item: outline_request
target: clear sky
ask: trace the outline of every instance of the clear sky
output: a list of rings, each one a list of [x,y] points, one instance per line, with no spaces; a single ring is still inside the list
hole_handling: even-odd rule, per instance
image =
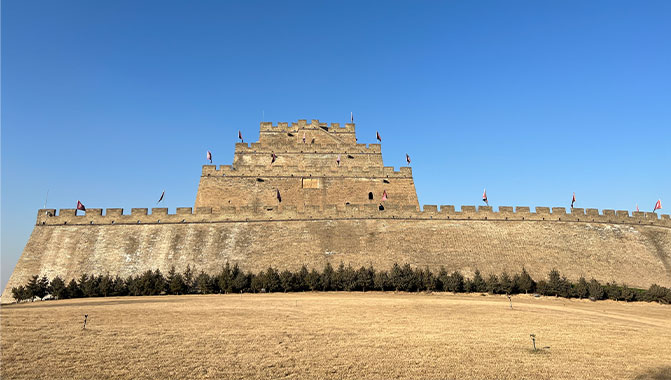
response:
[[[410,154],[420,204],[478,205],[485,186],[492,206],[569,206],[573,191],[577,198],[576,207],[650,211],[658,197],[669,213],[671,199],[671,1],[480,1],[334,2],[150,1],[30,1],[6,0],[2,2],[2,101],[1,286],[5,284],[32,230],[35,218],[47,195],[49,208],[74,208],[78,199],[90,208],[125,207],[152,207],[165,188],[165,207],[193,206],[206,150],[212,150],[215,164],[231,164],[238,128],[248,142],[258,140],[259,122],[307,119],[345,123],[353,111],[360,143],[375,143],[375,131],[380,130],[385,166],[405,166],[405,152]]]

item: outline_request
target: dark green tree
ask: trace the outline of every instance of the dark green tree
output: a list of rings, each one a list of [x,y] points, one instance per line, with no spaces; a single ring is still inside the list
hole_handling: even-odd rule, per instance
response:
[[[464,277],[459,271],[455,271],[449,275],[446,280],[446,289],[444,290],[450,291],[455,293],[464,291]]]
[[[595,300],[600,300],[604,299],[605,293],[603,287],[596,279],[592,279],[589,284],[588,289],[590,298],[591,298]]]
[[[321,286],[321,275],[313,268],[309,273],[306,278],[306,281],[308,289],[312,291],[318,290]]]
[[[327,262],[321,274],[320,279],[320,285],[322,290],[325,291],[334,290],[333,288],[334,276],[334,272],[333,268],[330,263]]]
[[[472,287],[473,287],[472,291],[482,293],[487,292],[487,286],[479,270],[476,269],[472,280]]]
[[[500,283],[498,277],[494,274],[490,274],[486,282],[487,292],[491,294],[500,294],[501,292],[500,288]]]
[[[281,288],[285,293],[288,292],[292,292],[296,291],[295,278],[293,273],[286,269],[279,274],[280,280]]]
[[[586,280],[583,276],[581,276],[576,284],[574,284],[572,290],[572,294],[573,296],[581,299],[586,298],[589,296],[589,288],[588,290],[589,285]]]
[[[65,282],[58,276],[56,276],[51,282],[50,286],[52,290],[52,294],[55,298],[60,299],[65,299],[69,298],[68,293]]]
[[[198,293],[203,294],[210,294],[213,290],[213,286],[211,276],[203,271],[201,271],[196,278],[196,286]]]
[[[536,282],[533,280],[524,267],[523,266],[522,271],[517,280],[516,286],[520,292],[528,293],[532,293],[536,291]]]
[[[75,279],[71,279],[68,284],[67,287],[67,293],[69,298],[79,298],[83,297],[83,294],[76,280]]]

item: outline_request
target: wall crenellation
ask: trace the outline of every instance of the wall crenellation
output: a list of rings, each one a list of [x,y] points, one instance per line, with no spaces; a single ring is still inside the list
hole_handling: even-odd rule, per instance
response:
[[[376,177],[385,178],[412,178],[412,167],[399,167],[397,171],[395,167],[357,167],[337,166],[313,168],[309,168],[298,166],[264,165],[220,165],[217,169],[217,165],[202,165],[202,177],[215,176],[230,176],[263,177],[276,176],[291,177],[346,176]]]
[[[461,206],[461,211],[456,211],[454,205],[423,205],[423,211],[408,205],[388,205],[380,211],[377,204],[350,204],[308,205],[301,209],[293,205],[283,205],[206,207],[178,207],[175,214],[169,214],[167,208],[152,208],[150,213],[149,208],[132,208],[129,214],[124,214],[122,208],[108,208],[103,215],[103,209],[88,209],[86,213],[79,212],[75,217],[75,209],[39,209],[36,225],[93,224],[113,224],[215,222],[257,220],[322,219],[338,218],[377,219],[385,218],[394,219],[401,218],[424,219],[508,221],[532,221],[593,222],[619,224],[643,224],[671,228],[671,218],[667,213],[659,217],[656,213],[644,212],[633,212],[631,216],[627,210],[604,210],[599,214],[597,209],[589,209],[591,214],[585,214],[584,209],[573,209],[569,214],[565,208],[557,207],[536,207],[535,212],[530,212],[528,207],[501,206],[498,211],[493,211],[492,206]]]
[[[346,123],[342,128],[339,123],[331,123],[329,127],[328,123],[323,123],[318,120],[312,120],[308,124],[307,120],[302,119],[297,122],[293,122],[290,124],[287,122],[279,122],[275,125],[271,122],[260,122],[260,132],[295,132],[299,130],[306,129],[327,128],[328,132],[335,133],[355,133],[355,123]]]

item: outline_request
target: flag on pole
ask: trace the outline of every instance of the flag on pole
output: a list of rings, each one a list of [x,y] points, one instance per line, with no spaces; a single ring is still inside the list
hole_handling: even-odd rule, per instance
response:
[[[351,123],[353,123],[353,112],[351,112]]]
[[[273,151],[271,154],[272,161],[271,159],[271,164],[275,162],[277,156],[276,155]]]
[[[165,194],[165,190],[164,189],[157,203],[157,206],[163,199]]]
[[[76,210],[86,211],[86,209],[84,205],[78,200],[77,203]]]
[[[383,190],[382,201],[387,201],[387,195],[386,190]]]
[[[637,203],[636,206],[636,211],[639,212],[639,208]]]
[[[207,156],[206,156],[210,163],[212,163],[212,155],[210,151],[208,149],[207,154]]]
[[[305,131],[302,138],[303,143],[305,144],[306,142],[306,136]]]
[[[572,201],[571,203],[571,207],[572,209],[576,200],[575,195],[575,193],[573,193]]]
[[[239,129],[238,134],[238,138],[242,141],[240,142],[244,142],[243,138],[241,134],[241,132]]]
[[[483,202],[485,202],[488,207],[488,200],[486,192],[486,189],[484,189],[482,198]]]
[[[657,210],[658,209],[662,209],[661,200],[662,199],[658,199],[658,200],[655,205],[653,211],[653,212]]]
[[[411,160],[408,154],[406,152],[406,161],[408,165],[410,164]]]
[[[279,203],[280,201],[280,204],[282,200],[279,189],[277,189],[276,192],[276,196],[278,200]]]
[[[340,163],[341,159],[340,160],[340,155],[339,153],[337,158],[336,162],[337,160],[337,164],[339,167]]]
[[[376,139],[381,142],[381,137],[378,131],[376,131]]]

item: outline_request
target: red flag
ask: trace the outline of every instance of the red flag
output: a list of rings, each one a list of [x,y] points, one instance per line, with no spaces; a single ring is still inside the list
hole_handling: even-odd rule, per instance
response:
[[[240,142],[244,142],[243,138],[241,134],[241,132],[239,129],[238,134],[238,138],[242,141]]]
[[[341,162],[340,158],[340,154],[338,154],[337,161],[336,159],[337,163],[338,167],[340,164],[340,160]]]
[[[653,212],[657,210],[658,209],[662,209],[661,200],[660,198],[656,203],[654,207]]]
[[[408,165],[409,165],[411,161],[409,156],[406,152],[406,160]]]
[[[279,189],[276,190],[276,195],[279,202],[281,203],[282,200]]]
[[[379,132],[376,131],[376,139],[381,142],[381,138]]]
[[[639,208],[637,204],[636,205],[636,211],[639,212]]]
[[[482,199],[488,206],[488,200],[486,192],[486,189],[484,189]]]
[[[86,209],[84,205],[78,200],[77,203],[76,210],[86,211]]]
[[[271,155],[272,161],[271,159],[271,164],[275,162],[277,156],[276,156],[274,152]]]
[[[573,195],[571,204],[571,208],[573,208],[574,202],[576,201],[575,194],[574,192]]]
[[[302,138],[303,143],[305,144],[306,142],[306,136],[305,131]]]
[[[212,163],[212,155],[210,151],[208,149],[207,154],[207,156],[206,156],[210,163]]]
[[[158,204],[163,200],[165,192],[165,191],[164,189],[157,203]]]
[[[382,201],[386,201],[387,199],[387,195],[386,190],[383,190]]]

